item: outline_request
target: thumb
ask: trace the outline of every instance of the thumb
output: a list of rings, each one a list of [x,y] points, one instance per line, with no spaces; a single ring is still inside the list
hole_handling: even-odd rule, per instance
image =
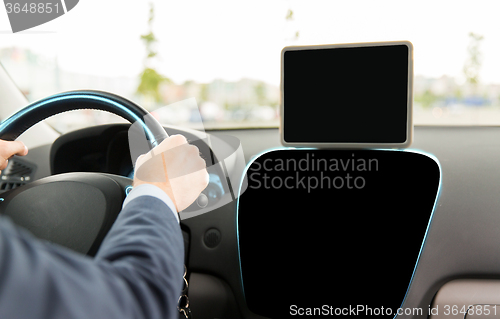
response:
[[[27,147],[25,146],[23,142],[19,141],[2,141],[2,145],[0,145],[0,150],[1,154],[4,159],[8,159],[14,155],[24,156],[27,155],[28,151]]]

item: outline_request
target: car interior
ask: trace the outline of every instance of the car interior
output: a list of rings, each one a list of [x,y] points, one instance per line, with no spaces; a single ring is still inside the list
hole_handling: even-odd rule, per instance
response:
[[[135,156],[152,148],[169,135],[181,134],[200,150],[209,174],[209,185],[191,206],[179,213],[185,246],[189,303],[194,318],[283,318],[299,316],[349,316],[399,318],[471,318],[500,316],[500,160],[500,127],[493,125],[414,125],[414,48],[409,40],[320,45],[288,46],[281,51],[281,70],[279,127],[225,128],[192,128],[158,122],[145,108],[125,97],[111,92],[85,89],[61,92],[29,103],[5,69],[0,67],[0,139],[25,141],[29,147],[28,156],[11,158],[0,176],[0,212],[40,238],[92,257],[118,214],[132,184]],[[118,115],[127,122],[95,125],[60,133],[51,128],[44,120],[55,115],[82,109],[97,109]],[[135,151],[130,136],[131,129],[138,124],[141,143]]]

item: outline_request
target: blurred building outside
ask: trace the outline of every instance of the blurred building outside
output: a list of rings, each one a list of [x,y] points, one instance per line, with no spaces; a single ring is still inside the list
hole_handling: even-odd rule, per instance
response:
[[[279,88],[258,80],[244,78],[236,81],[215,80],[209,83],[198,83],[191,80],[181,84],[166,81],[160,84],[161,101],[157,102],[136,93],[139,77],[106,77],[68,72],[58,67],[57,59],[48,59],[25,49],[15,48],[0,49],[0,61],[19,88],[30,102],[38,100],[60,92],[72,90],[90,89],[108,91],[125,97],[146,108],[164,124],[182,125],[196,128],[200,128],[200,113],[205,128],[260,127],[274,127],[278,125]],[[64,132],[92,125],[127,121],[117,116],[106,112],[87,110],[82,110],[60,114],[46,120],[58,131]]]

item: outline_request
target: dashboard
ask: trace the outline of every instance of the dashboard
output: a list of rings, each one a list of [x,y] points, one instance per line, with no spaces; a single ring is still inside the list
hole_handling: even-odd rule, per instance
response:
[[[497,248],[500,238],[498,227],[500,223],[500,202],[498,198],[500,174],[500,127],[428,127],[416,126],[412,148],[433,154],[441,164],[443,182],[431,225],[427,233],[427,238],[405,298],[404,307],[423,309],[437,306],[443,296],[447,296],[445,288],[456,279],[466,278],[471,282],[477,279],[492,283],[497,282],[500,277],[500,254]],[[198,318],[263,318],[248,310],[241,279],[238,246],[238,235],[236,227],[237,202],[232,200],[207,213],[190,217],[189,213],[181,214],[181,226],[186,244],[186,259],[189,275],[189,297],[193,313]],[[26,157],[20,158],[27,166],[31,165],[33,173],[31,180],[47,177],[54,173],[73,170],[100,171],[127,176],[132,164],[128,160],[127,147],[120,139],[129,126],[120,124],[94,127],[63,135],[52,145],[45,145],[31,149]],[[280,148],[279,129],[250,129],[244,130],[208,131],[209,138],[230,135],[236,137],[244,148],[244,159],[247,163],[255,156],[271,149]],[[207,161],[215,162],[209,157],[214,154],[206,142],[193,132],[165,126],[169,134],[183,133],[197,145]],[[231,168],[222,164],[214,166],[212,173],[218,176],[226,196],[231,194],[231,189],[227,188],[227,175]],[[283,287],[263,287],[262,293],[271,299],[279,297]],[[464,300],[473,304],[493,303],[477,294],[469,297],[464,293]],[[82,158],[80,162],[75,158],[62,156],[69,153],[71,149],[79,151]],[[325,287],[325,294],[335,299],[336,287]],[[286,273],[289,269],[286,264],[279,269],[271,269],[277,273]],[[423,316],[400,316],[404,318],[427,318]],[[217,179],[211,177],[211,185],[219,184]],[[448,298],[448,304],[459,302]],[[211,204],[219,205],[220,199]],[[76,148],[87,149],[86,153]],[[454,289],[457,296],[460,290]],[[82,142],[77,146],[76,140]]]

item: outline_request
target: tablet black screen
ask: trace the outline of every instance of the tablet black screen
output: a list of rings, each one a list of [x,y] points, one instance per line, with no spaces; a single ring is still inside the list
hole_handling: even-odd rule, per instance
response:
[[[407,131],[409,60],[409,47],[404,44],[391,45],[311,49],[285,51],[283,57],[283,65],[284,141],[290,143],[404,143],[407,139]]]

